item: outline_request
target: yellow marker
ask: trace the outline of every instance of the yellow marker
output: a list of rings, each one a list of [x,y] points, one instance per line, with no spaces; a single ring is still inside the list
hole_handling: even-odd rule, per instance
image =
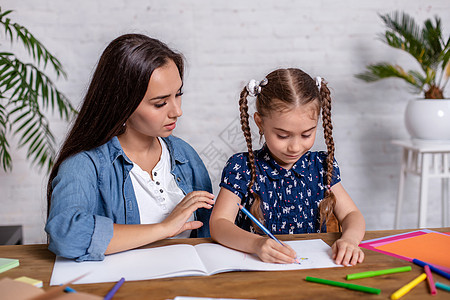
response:
[[[425,280],[427,276],[425,275],[427,274],[423,273],[410,282],[399,289],[391,295],[391,299],[394,300],[398,299],[405,295],[407,293],[417,285],[421,282]]]

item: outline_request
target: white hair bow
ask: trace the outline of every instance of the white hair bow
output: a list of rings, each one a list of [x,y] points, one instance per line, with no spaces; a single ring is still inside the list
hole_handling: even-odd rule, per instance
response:
[[[246,86],[246,88],[250,96],[255,97],[261,92],[261,87],[266,85],[268,82],[267,78],[264,78],[261,82],[254,80],[256,79],[251,79]]]
[[[320,92],[322,79],[320,76],[317,76],[316,79],[316,84]]]

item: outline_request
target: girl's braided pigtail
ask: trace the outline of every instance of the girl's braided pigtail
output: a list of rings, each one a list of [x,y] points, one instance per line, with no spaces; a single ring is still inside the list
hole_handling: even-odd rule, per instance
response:
[[[324,223],[326,223],[328,232],[339,231],[339,225],[337,220],[333,213],[334,207],[336,203],[336,199],[335,196],[331,190],[331,185],[333,173],[334,156],[335,148],[332,133],[333,128],[331,120],[331,101],[330,92],[325,81],[322,80],[320,86],[320,98],[322,110],[322,117],[324,133],[324,136],[327,148],[326,169],[325,185],[326,187],[325,196],[320,205],[320,222],[321,228]]]
[[[240,120],[241,126],[246,142],[248,150],[248,159],[249,165],[251,172],[251,179],[248,188],[249,192],[254,196],[254,201],[251,205],[250,212],[259,220],[264,224],[264,219],[262,216],[262,212],[260,206],[260,199],[258,195],[253,190],[253,185],[255,184],[257,176],[256,173],[255,160],[254,153],[252,147],[252,140],[250,128],[249,124],[248,103],[247,98],[249,93],[245,87],[240,95],[239,105],[240,111]],[[255,230],[259,231],[259,227],[254,224]]]

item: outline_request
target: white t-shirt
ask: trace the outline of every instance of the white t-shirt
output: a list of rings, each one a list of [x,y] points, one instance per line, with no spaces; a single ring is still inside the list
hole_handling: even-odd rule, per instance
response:
[[[133,167],[130,172],[130,176],[138,205],[141,224],[153,224],[162,222],[172,211],[175,207],[185,196],[183,192],[176,183],[174,176],[170,173],[171,165],[170,154],[164,141],[160,138],[158,138],[162,148],[161,156],[159,161],[152,171],[153,176],[153,180],[148,172],[141,169],[137,164],[133,163]],[[174,237],[177,238],[186,238],[190,236],[191,230],[187,230]],[[194,221],[194,215],[192,214],[188,221]]]

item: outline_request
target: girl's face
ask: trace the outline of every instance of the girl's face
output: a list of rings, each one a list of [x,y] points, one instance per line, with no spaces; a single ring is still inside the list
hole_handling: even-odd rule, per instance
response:
[[[137,108],[129,118],[126,123],[128,132],[140,135],[154,137],[166,137],[170,135],[176,126],[177,118],[182,115],[181,104],[182,86],[183,84],[177,67],[173,61],[169,60],[167,64],[154,70],[149,81],[148,87],[143,99]]]
[[[259,128],[264,134],[266,144],[271,154],[280,166],[286,169],[290,169],[300,158],[304,154],[313,146],[317,128],[318,119],[317,102],[312,102],[306,105],[281,112],[274,111],[269,116],[263,117],[256,112],[254,116],[255,121]]]

